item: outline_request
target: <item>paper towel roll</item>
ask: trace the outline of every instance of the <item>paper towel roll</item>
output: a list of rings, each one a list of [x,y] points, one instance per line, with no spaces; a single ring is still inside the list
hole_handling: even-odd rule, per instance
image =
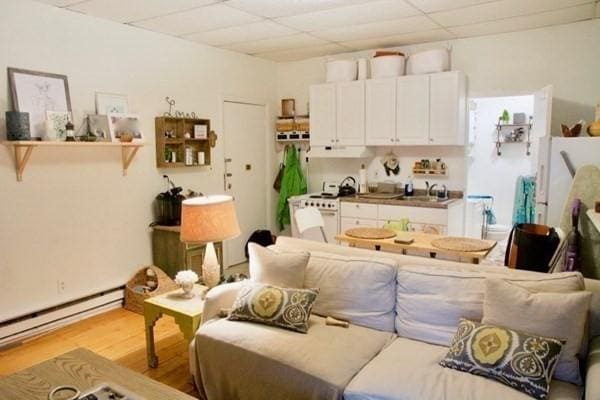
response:
[[[366,193],[368,192],[367,171],[364,165],[362,165],[360,170],[359,171],[359,193]]]

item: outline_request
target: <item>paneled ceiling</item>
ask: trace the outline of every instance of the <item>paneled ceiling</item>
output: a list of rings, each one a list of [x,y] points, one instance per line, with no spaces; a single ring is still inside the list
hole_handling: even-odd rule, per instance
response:
[[[396,46],[530,29],[573,22],[600,17],[600,0],[37,0],[55,6],[208,45],[231,50],[281,62],[367,49]]]

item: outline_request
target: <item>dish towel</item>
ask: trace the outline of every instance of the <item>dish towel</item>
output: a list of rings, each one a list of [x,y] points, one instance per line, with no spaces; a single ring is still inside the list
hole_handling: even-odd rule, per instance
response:
[[[520,176],[517,180],[513,212],[513,224],[526,223],[535,223],[535,205],[536,183],[535,177],[531,176]]]
[[[307,183],[302,171],[301,165],[295,145],[286,146],[285,166],[281,183],[277,212],[277,219],[280,229],[284,229],[284,225],[289,225],[291,221],[288,200],[291,197],[307,193]]]

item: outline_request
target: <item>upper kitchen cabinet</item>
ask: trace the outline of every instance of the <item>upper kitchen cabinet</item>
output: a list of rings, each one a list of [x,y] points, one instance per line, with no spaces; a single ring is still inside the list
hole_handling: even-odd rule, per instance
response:
[[[365,81],[352,81],[348,82],[314,85],[310,86],[310,113],[311,135],[310,141],[312,146],[365,146]]]
[[[457,71],[439,73],[430,75],[429,141],[431,145],[464,145],[466,133],[466,78],[461,72]]]
[[[395,113],[397,122],[396,144],[403,145],[427,145],[430,141],[430,132],[429,128],[430,110],[430,75],[412,75],[403,77],[397,79],[397,96]]]
[[[335,144],[336,138],[336,85],[329,82],[329,84],[312,85],[310,88],[310,129],[311,133],[310,138],[311,145],[322,146],[331,146]]]
[[[366,145],[391,145],[395,144],[397,140],[396,135],[396,77],[389,79],[376,79],[366,81]]]

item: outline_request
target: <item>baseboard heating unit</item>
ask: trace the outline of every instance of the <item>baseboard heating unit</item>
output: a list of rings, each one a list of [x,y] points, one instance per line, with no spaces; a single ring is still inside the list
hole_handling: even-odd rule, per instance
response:
[[[0,350],[4,347],[10,347],[18,344],[28,338],[39,335],[43,333],[78,321],[122,306],[124,295],[124,287],[119,287],[53,307],[19,317],[0,323]]]

